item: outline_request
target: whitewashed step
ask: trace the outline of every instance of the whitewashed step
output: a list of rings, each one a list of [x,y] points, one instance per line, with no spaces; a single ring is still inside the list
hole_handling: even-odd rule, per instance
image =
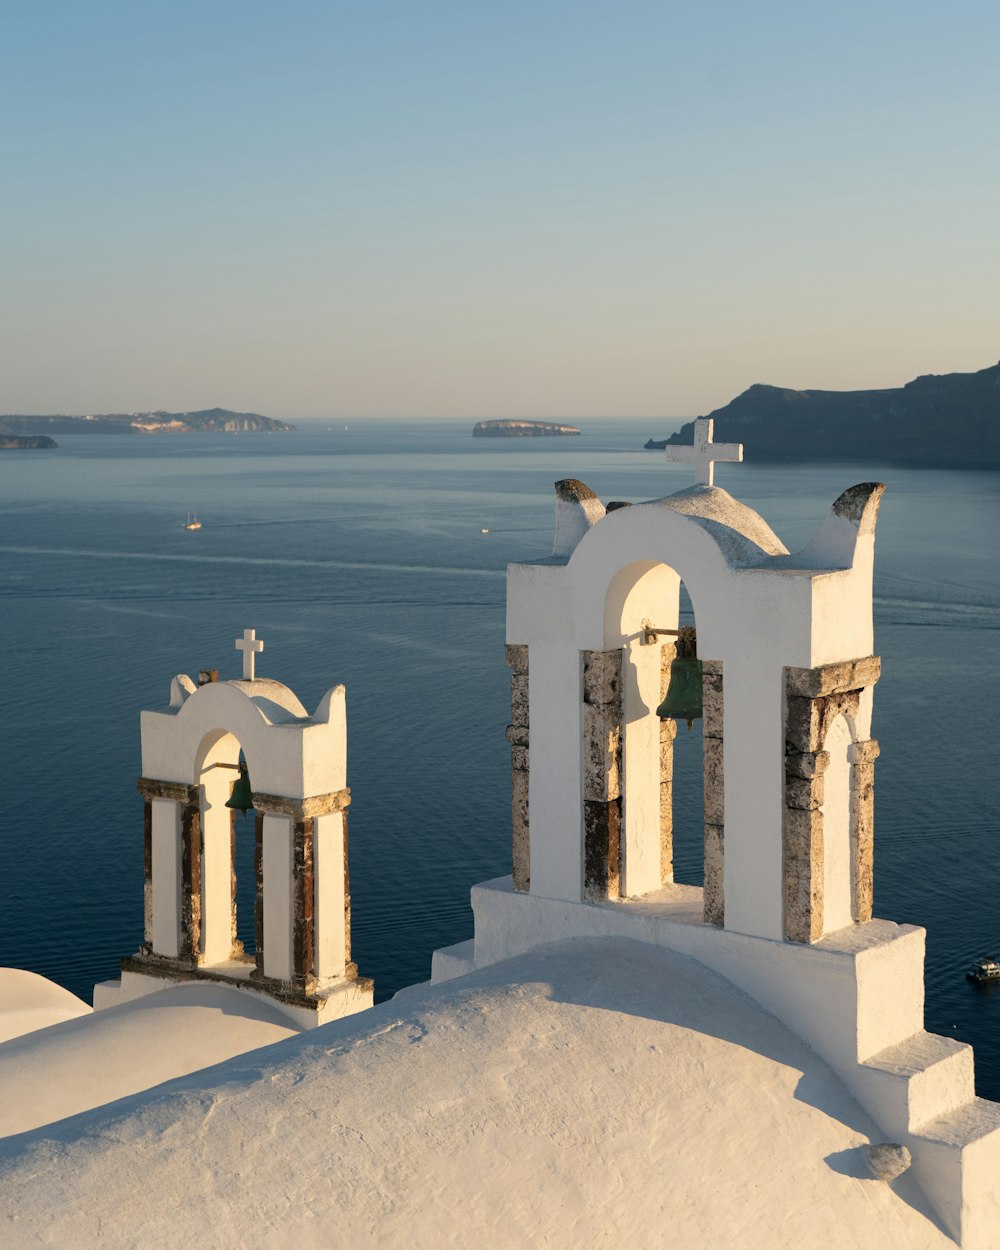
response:
[[[877,1118],[886,1130],[899,1134],[918,1132],[927,1123],[966,1105],[974,1098],[974,1058],[971,1046],[953,1039],[922,1031],[877,1053],[861,1066],[859,1076],[883,1108]]]
[[[1000,1104],[975,1097],[965,1105],[925,1123],[907,1142],[913,1158],[913,1171],[918,1182],[943,1219],[963,1250],[996,1250],[1000,1243]]]

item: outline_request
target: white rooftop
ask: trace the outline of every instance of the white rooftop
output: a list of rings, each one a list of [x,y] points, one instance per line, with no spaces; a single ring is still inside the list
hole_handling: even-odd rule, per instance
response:
[[[124,1101],[2,1143],[4,1246],[105,1244],[148,1248],[210,1242],[214,1246],[470,1247],[671,1246],[672,1250],[905,1247],[910,1250],[951,1246],[908,1175],[888,1184],[866,1179],[861,1148],[879,1133],[828,1067],[773,1017],[693,960],[637,943],[603,938],[551,946],[434,987],[418,986],[367,1012],[329,1024]]]

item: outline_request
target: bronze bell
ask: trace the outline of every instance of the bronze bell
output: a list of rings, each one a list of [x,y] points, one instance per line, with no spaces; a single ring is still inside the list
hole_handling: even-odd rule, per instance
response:
[[[656,710],[660,719],[686,720],[690,732],[693,726],[693,720],[703,718],[703,684],[702,663],[697,657],[696,651],[695,630],[686,628],[680,632],[678,646],[679,653],[671,663],[669,684],[665,697]]]
[[[225,806],[238,811],[243,814],[254,807],[253,795],[249,779],[247,765],[242,759],[239,764],[239,776],[233,785],[231,795]]]

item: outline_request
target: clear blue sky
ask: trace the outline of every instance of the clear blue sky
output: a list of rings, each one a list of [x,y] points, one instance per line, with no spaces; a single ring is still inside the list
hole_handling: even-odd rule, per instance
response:
[[[285,416],[454,415],[483,416],[692,415],[712,410],[754,381],[832,388],[898,385],[918,373],[975,370],[1000,359],[1000,6],[996,0],[817,4],[807,0],[553,2],[512,0],[281,0],[73,0],[0,2],[2,292],[0,304],[0,412],[100,411],[221,405]]]

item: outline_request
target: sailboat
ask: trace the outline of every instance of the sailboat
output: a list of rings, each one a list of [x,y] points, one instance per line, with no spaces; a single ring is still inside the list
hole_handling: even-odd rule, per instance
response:
[[[186,530],[198,530],[202,528],[202,524],[198,519],[196,515],[189,512],[183,527]]]

